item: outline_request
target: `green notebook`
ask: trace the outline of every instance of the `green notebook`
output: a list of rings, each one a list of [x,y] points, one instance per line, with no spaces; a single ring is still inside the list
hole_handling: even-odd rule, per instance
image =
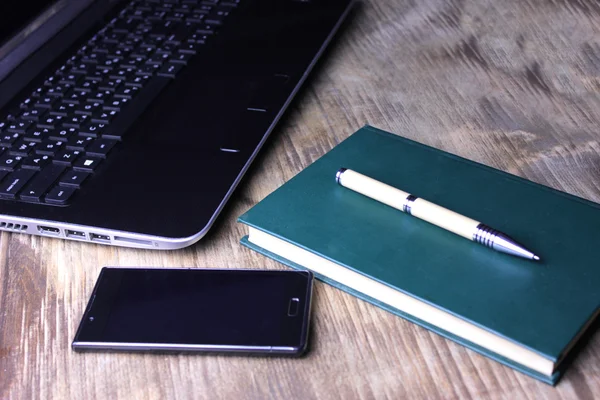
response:
[[[271,194],[238,219],[251,230],[241,243],[294,268],[311,270],[322,280],[547,383],[556,384],[564,367],[561,361],[598,312],[600,303],[600,271],[598,260],[600,237],[600,206],[596,204],[371,127],[365,126]],[[542,257],[539,262],[522,259],[489,249],[336,184],[335,174],[341,166],[349,168],[484,223],[506,233]]]

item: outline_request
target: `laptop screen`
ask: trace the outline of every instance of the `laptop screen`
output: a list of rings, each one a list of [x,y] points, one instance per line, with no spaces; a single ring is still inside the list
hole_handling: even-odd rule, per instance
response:
[[[0,59],[24,40],[39,27],[67,5],[67,0],[19,0],[15,1],[0,1]]]

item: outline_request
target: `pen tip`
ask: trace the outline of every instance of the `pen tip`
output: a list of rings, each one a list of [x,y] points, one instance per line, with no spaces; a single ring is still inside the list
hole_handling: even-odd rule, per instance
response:
[[[536,255],[534,255],[533,258],[533,260],[539,261],[540,259],[540,257]]]

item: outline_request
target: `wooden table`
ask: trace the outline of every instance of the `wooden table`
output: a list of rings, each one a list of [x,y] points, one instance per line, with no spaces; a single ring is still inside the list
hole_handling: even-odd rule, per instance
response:
[[[311,352],[304,358],[296,359],[177,355],[74,353],[69,346],[101,266],[167,266],[281,268],[277,263],[248,250],[237,243],[246,230],[235,221],[238,216],[366,123],[600,203],[600,7],[595,0],[548,1],[370,0],[357,10],[277,129],[209,235],[199,243],[187,249],[170,252],[146,251],[64,241],[2,232],[0,242],[0,398],[118,398],[153,399],[176,398],[234,399],[475,398],[590,398],[600,395],[600,335],[594,334],[556,389],[548,386],[320,282],[316,284]]]

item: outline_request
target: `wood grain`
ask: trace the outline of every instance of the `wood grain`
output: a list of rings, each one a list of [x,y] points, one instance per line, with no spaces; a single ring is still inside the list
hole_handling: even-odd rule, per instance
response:
[[[559,385],[554,389],[324,284],[316,284],[311,352],[301,359],[254,358],[188,355],[114,354],[77,354],[69,346],[101,265],[281,268],[278,264],[244,248],[237,243],[245,231],[234,219],[364,124],[369,124],[600,203],[600,4],[594,0],[422,0],[365,0],[344,28],[237,191],[212,232],[201,243],[180,251],[162,252],[116,248],[7,233],[0,233],[0,399],[72,398],[199,399],[363,399],[380,398],[467,399],[592,399],[600,394],[600,335],[593,334]]]

